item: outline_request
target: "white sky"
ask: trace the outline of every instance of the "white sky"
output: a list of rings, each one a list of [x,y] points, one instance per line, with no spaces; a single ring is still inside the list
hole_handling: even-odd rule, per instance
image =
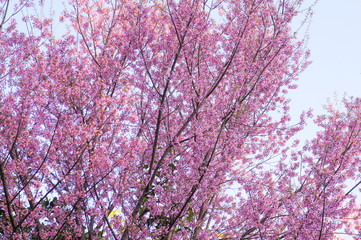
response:
[[[338,97],[338,101],[341,101],[345,93],[349,96],[361,97],[361,0],[320,0],[314,8],[314,13],[310,27],[310,37],[308,47],[311,52],[311,58],[312,64],[302,73],[298,82],[298,88],[290,93],[292,99],[291,106],[291,111],[292,119],[296,120],[301,112],[310,108],[314,109],[314,116],[323,112],[322,106],[327,103],[327,100],[335,101],[335,92]],[[302,138],[309,138],[314,136],[315,129],[311,122],[302,134]],[[305,0],[305,4],[310,4],[315,0]]]

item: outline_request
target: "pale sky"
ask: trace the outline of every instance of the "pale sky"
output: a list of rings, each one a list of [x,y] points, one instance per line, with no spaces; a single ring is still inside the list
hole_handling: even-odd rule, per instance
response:
[[[322,105],[326,104],[328,99],[335,102],[335,92],[338,96],[338,101],[341,101],[345,93],[349,96],[361,97],[361,0],[320,0],[315,7],[309,33],[310,37],[308,47],[311,52],[310,60],[313,62],[302,74],[298,82],[298,88],[290,93],[292,99],[291,108],[292,119],[297,119],[302,110],[313,108],[315,116],[323,112]],[[306,131],[302,134],[302,138],[309,138],[314,132],[314,128],[310,122],[307,127]],[[312,0],[305,0],[305,4],[311,4]]]

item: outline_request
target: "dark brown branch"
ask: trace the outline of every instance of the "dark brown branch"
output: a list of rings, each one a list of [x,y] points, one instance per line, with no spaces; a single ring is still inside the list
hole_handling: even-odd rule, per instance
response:
[[[213,147],[212,146],[212,151],[208,151],[205,156],[202,165],[200,166],[204,168],[204,170],[200,168],[201,172],[201,175],[199,179],[197,184],[193,185],[189,196],[176,216],[172,221],[168,228],[169,233],[176,222],[178,220],[190,201],[192,200],[193,196],[198,189],[200,184],[202,181],[213,158],[216,149],[220,138],[223,131],[227,123],[233,114],[233,112],[229,113],[231,114],[227,114],[227,116],[222,123],[221,127]]]
[[[81,31],[81,26],[79,16],[79,12],[78,7],[75,7],[76,13],[77,11],[77,15],[76,17],[79,30],[79,32],[82,37],[84,43],[89,53],[93,60],[100,69],[101,67],[96,58],[92,53],[86,39],[85,34],[84,36],[82,29]]]
[[[14,200],[27,186],[40,170],[44,164],[47,159],[53,142],[54,138],[58,125],[60,119],[60,115],[59,117],[56,124],[50,143],[45,156],[39,167],[38,167],[36,171],[30,178],[23,186],[13,197],[10,202],[13,202]]]
[[[0,25],[0,31],[2,29],[4,22],[5,24],[6,17],[8,10],[10,0],[8,0],[6,4],[6,9],[5,7],[4,15],[2,21]]]
[[[3,163],[0,163],[0,175],[3,187],[4,190],[6,203],[7,209],[9,216],[12,228],[15,233],[16,225],[15,220],[12,214],[10,198],[10,196],[7,185],[6,180],[5,173],[4,175]]]
[[[322,234],[324,225],[325,209],[325,203],[326,199],[325,192],[326,185],[325,184],[323,191],[323,200],[322,215],[320,231],[319,238],[317,239],[321,240],[322,238]]]
[[[152,155],[149,168],[149,174],[151,174],[153,166],[155,159],[156,152],[158,141],[160,126],[162,118],[162,109],[166,96],[171,78],[171,76],[175,68],[175,66],[177,62],[181,51],[183,47],[183,43],[187,33],[187,31],[193,18],[193,16],[192,15],[187,24],[187,28],[184,34],[181,39],[179,47],[173,61],[166,84],[166,85],[163,92],[157,119],[157,123],[156,127],[155,138],[153,144],[153,148]]]
[[[75,207],[81,200],[85,200],[82,198],[78,198],[78,200],[73,204],[73,208],[72,209],[67,216],[66,216],[64,221],[62,225],[58,230],[56,235],[51,239],[53,240],[57,238],[57,237],[60,233],[62,229],[65,225],[67,223],[66,219],[70,216],[75,209]],[[98,184],[106,178],[117,166],[116,164],[111,170],[96,182],[83,194],[85,194],[89,193],[93,188],[94,190],[97,184]],[[61,181],[60,179],[59,183]]]
[[[37,208],[38,205],[42,203],[42,202],[53,190],[57,188],[57,187],[70,173],[81,160],[84,153],[87,148],[87,146],[85,146],[82,151],[78,158],[75,162],[63,177],[63,178],[58,181],[41,199],[34,205],[34,207],[29,210],[29,211],[18,224],[15,229],[15,230],[20,227],[21,227],[21,225],[29,216],[34,209]]]

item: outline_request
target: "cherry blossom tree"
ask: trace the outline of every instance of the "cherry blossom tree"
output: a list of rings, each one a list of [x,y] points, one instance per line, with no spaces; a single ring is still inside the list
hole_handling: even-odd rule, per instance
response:
[[[300,13],[302,1],[292,0],[69,0],[60,11],[59,24],[66,30],[61,35],[54,30],[56,20],[53,16],[45,17],[40,13],[47,1],[0,0],[0,182],[0,238],[7,239],[280,239],[331,239],[341,231],[351,234],[361,234],[359,222],[360,208],[356,200],[360,177],[361,99],[353,98],[344,101],[345,111],[340,111],[330,105],[327,114],[314,119],[321,129],[315,138],[298,151],[290,142],[293,136],[302,129],[308,114],[303,114],[297,124],[292,125],[288,112],[289,108],[288,89],[294,89],[299,74],[307,65],[304,43],[290,27],[292,19]]]

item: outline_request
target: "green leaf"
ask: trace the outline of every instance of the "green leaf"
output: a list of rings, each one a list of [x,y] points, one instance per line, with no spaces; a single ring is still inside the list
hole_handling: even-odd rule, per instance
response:
[[[189,216],[192,217],[194,216],[194,212],[193,212],[192,208],[189,208]]]

